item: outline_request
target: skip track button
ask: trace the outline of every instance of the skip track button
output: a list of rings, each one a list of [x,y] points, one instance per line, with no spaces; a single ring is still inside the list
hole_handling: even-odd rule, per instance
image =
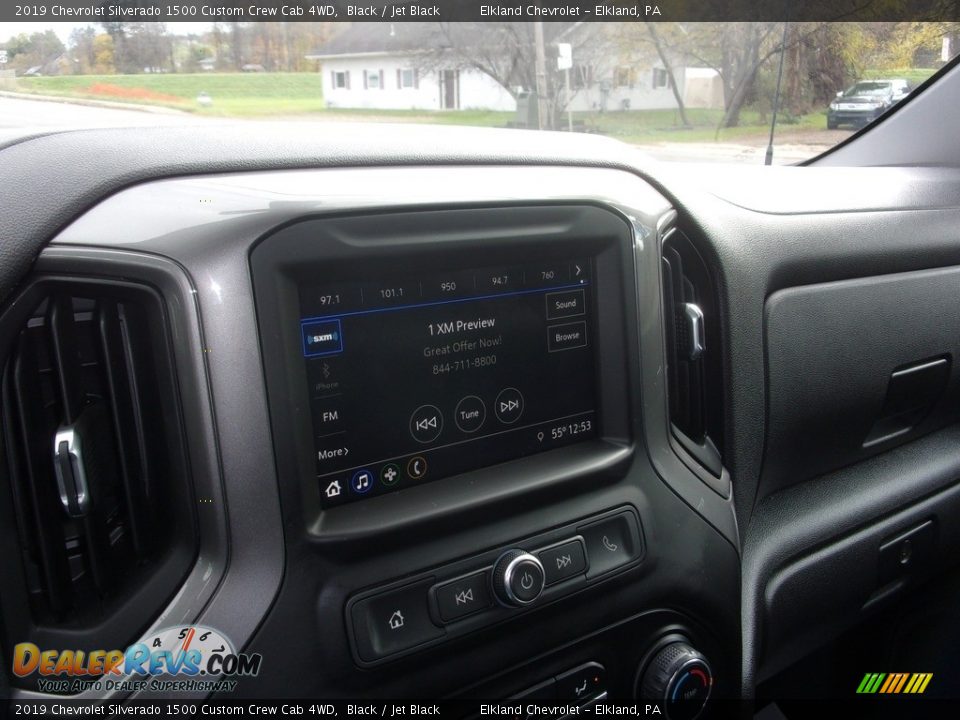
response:
[[[582,540],[578,537],[538,552],[536,554],[544,568],[545,582],[547,586],[584,573],[587,568],[586,556]]]
[[[448,623],[491,606],[492,600],[488,589],[489,585],[488,573],[484,571],[466,576],[438,586],[436,592],[437,608],[442,621]]]

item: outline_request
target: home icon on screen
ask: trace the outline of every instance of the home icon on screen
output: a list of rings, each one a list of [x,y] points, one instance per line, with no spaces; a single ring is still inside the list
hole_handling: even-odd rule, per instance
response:
[[[340,482],[335,480],[328,485],[325,491],[325,495],[329,498],[334,498],[340,496],[342,491],[340,484]]]

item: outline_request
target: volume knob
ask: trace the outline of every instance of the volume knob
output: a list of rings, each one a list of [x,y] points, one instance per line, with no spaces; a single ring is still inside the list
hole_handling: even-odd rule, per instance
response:
[[[545,580],[544,568],[536,557],[522,550],[514,549],[506,552],[498,559],[493,570],[492,581],[494,594],[500,603],[507,606],[516,607],[528,605],[536,600],[543,591]]]

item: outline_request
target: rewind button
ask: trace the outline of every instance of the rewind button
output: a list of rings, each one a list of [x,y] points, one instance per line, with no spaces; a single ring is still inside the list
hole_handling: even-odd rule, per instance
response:
[[[486,572],[479,572],[436,587],[437,604],[440,617],[444,622],[450,622],[490,606],[491,602],[490,596],[487,590],[489,579]]]
[[[409,424],[410,433],[416,441],[426,444],[435,440],[440,434],[443,428],[443,418],[440,410],[432,405],[422,405],[412,413]]]

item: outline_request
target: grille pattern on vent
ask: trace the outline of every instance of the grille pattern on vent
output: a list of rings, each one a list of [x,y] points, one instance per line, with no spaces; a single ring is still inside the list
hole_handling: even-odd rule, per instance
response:
[[[695,247],[684,234],[677,230],[671,230],[664,239],[662,247],[662,269],[666,339],[669,410],[673,435],[690,454],[717,478],[722,474],[722,460],[719,448],[723,447],[722,386],[722,368],[720,359],[717,299],[708,267]]]
[[[66,281],[42,281],[23,297],[34,308],[2,356],[2,461],[0,467],[0,523],[8,524],[2,538],[16,543],[0,560],[2,610],[6,634],[12,644],[40,636],[48,643],[59,635],[70,636],[64,647],[111,647],[109,635],[120,643],[133,640],[176,589],[191,564],[196,545],[194,509],[162,302],[151,289],[121,283]],[[78,512],[72,484],[66,498],[58,481],[57,464],[68,476],[83,473],[88,497],[83,511]],[[58,432],[68,431],[82,451],[73,460],[58,451]]]

